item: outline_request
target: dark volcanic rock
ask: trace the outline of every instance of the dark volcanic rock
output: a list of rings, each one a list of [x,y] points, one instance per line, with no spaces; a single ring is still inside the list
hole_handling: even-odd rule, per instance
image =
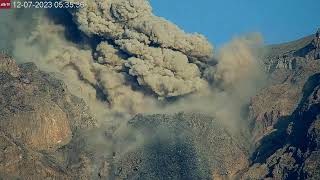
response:
[[[121,148],[117,150],[114,160],[115,162],[115,172],[117,178],[124,179],[201,179],[224,178],[232,178],[239,171],[248,164],[246,150],[242,147],[243,143],[240,142],[227,131],[222,124],[209,116],[198,114],[191,114],[180,113],[173,115],[137,115],[134,119],[130,120],[128,126],[136,131],[127,134],[134,143],[127,147],[128,151],[121,152]]]

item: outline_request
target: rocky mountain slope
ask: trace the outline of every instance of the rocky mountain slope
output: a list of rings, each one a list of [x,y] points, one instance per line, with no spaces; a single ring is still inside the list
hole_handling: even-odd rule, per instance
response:
[[[319,127],[320,119],[320,78],[319,74],[316,74],[307,82],[303,96],[296,109],[290,115],[278,119],[278,122],[273,125],[273,131],[263,137],[258,148],[252,157],[253,164],[243,177],[243,179],[255,179],[268,178],[266,177],[277,179],[319,179],[320,160],[319,141],[320,125]]]
[[[69,177],[69,173],[66,169],[64,163],[58,163],[55,153],[64,146],[66,145],[81,132],[96,127],[96,120],[91,116],[84,101],[70,94],[62,81],[54,78],[50,75],[38,70],[34,63],[29,63],[17,65],[14,60],[7,56],[1,54],[0,59],[0,148],[0,175],[1,179],[44,179],[48,178],[53,179],[65,179]],[[68,161],[61,156],[64,162]]]
[[[261,58],[268,76],[266,86],[251,98],[246,119],[247,131],[233,131],[215,117],[204,113],[179,112],[156,114],[138,114],[129,120],[106,128],[102,126],[97,127],[98,121],[94,118],[84,100],[72,95],[62,80],[58,80],[54,75],[41,71],[32,63],[17,64],[13,59],[5,55],[0,55],[0,179],[320,179],[320,167],[320,49],[313,44],[313,35],[293,42],[265,47],[261,53]],[[104,96],[116,98],[106,100],[113,103],[119,98],[119,104],[135,109],[138,104],[129,101],[138,97],[144,100],[146,96],[135,96],[141,89],[135,88],[138,84],[145,87],[160,99],[178,95],[186,95],[196,90],[195,84],[204,80],[198,68],[210,66],[211,47],[201,35],[187,35],[172,24],[152,15],[150,5],[138,6],[144,1],[136,0],[133,7],[125,1],[115,1],[111,8],[107,8],[108,21],[98,21],[93,30],[88,27],[95,24],[96,17],[102,16],[104,12],[94,15],[89,11],[100,8],[94,4],[74,14],[85,33],[111,38],[112,42],[106,41],[97,46],[99,65],[95,64],[97,60],[91,58],[91,51],[87,51],[83,54],[75,53],[61,69],[76,69],[78,73],[74,78],[86,82],[86,86],[90,86],[96,96],[101,82],[105,82]],[[130,55],[130,63],[124,63],[127,57],[118,56],[121,50]],[[166,27],[177,33],[175,41],[171,42],[171,33],[164,28]],[[114,59],[127,69],[117,69],[118,65],[106,60]],[[125,75],[110,81],[114,71]],[[87,60],[85,54],[90,61],[88,68],[77,63]],[[104,66],[111,65],[113,70],[108,72]],[[119,30],[120,35],[112,31],[112,27]],[[145,68],[150,69],[149,74],[144,74]],[[140,27],[141,21],[145,22],[146,27]],[[188,75],[193,68],[198,71]],[[127,75],[138,77],[135,81]],[[123,94],[128,90],[136,93]],[[100,29],[101,24],[109,27]],[[171,81],[164,81],[170,75]],[[131,8],[139,11],[126,11]],[[125,20],[131,23],[124,25]],[[55,60],[61,60],[59,55]],[[206,82],[204,87],[210,86]],[[137,112],[132,109],[131,114]],[[147,15],[142,14],[147,11]]]
[[[146,116],[138,116],[129,122],[129,126],[132,126],[142,134],[151,134],[144,131],[152,131],[153,136],[143,139],[143,143],[136,146],[129,152],[119,157],[115,156],[116,175],[121,179],[239,179],[319,179],[320,171],[319,137],[320,129],[319,123],[320,117],[320,62],[317,56],[319,49],[312,44],[313,38],[309,37],[287,44],[268,47],[266,52],[263,56],[266,70],[269,72],[268,85],[252,98],[249,108],[248,119],[250,132],[252,137],[249,141],[254,145],[250,156],[247,149],[243,147],[246,143],[238,138],[240,134],[232,135],[212,118],[199,114],[154,115]]]
[[[270,73],[269,77],[271,85],[262,90],[258,95],[253,98],[250,108],[249,118],[251,125],[253,140],[257,146],[251,158],[252,164],[248,171],[244,174],[243,179],[261,179],[265,178],[278,179],[319,179],[320,172],[319,139],[319,118],[320,108],[319,104],[320,68],[319,49],[314,45],[312,35],[294,42],[270,47],[264,59],[265,60],[266,68]]]
[[[131,128],[127,133],[119,135],[117,131],[105,131],[105,140],[113,143],[113,154],[102,154],[101,159],[97,160],[93,155],[96,151],[89,148],[90,144],[83,134],[91,129],[95,129],[97,122],[90,114],[87,106],[82,100],[70,94],[63,82],[46,73],[40,71],[33,63],[17,64],[9,56],[1,55],[0,60],[0,166],[1,179],[122,179],[266,179],[320,179],[320,62],[315,55],[320,51],[312,45],[312,38],[308,37],[295,42],[269,47],[264,56],[264,62],[269,73],[269,85],[252,98],[249,108],[248,121],[250,132],[253,138],[247,139],[240,134],[231,133],[223,125],[210,116],[196,113],[161,114],[151,115],[138,115],[126,123],[124,129]],[[254,148],[250,150],[246,145],[251,142]]]
[[[248,165],[248,148],[243,145],[245,140],[234,134],[230,134],[224,125],[209,116],[202,114],[179,113],[174,115],[165,114],[151,115],[138,115],[126,124],[130,130],[125,133],[118,134],[119,130],[105,130],[104,142],[113,141],[113,153],[109,155],[107,149],[102,149],[100,158],[96,159],[97,147],[91,144],[92,140],[86,138],[86,132],[96,128],[96,121],[89,113],[88,108],[82,100],[70,94],[63,82],[46,73],[41,71],[32,63],[18,64],[8,56],[2,55],[0,59],[0,138],[0,178],[5,179],[129,179],[135,178],[156,179],[210,179],[214,177],[232,177]],[[149,137],[143,134],[154,134]]]
[[[289,116],[297,106],[302,97],[304,90],[303,88],[310,78],[319,72],[320,61],[316,58],[316,54],[319,53],[319,49],[317,49],[312,45],[313,36],[309,36],[294,42],[281,45],[274,45],[266,48],[266,52],[262,58],[264,61],[265,67],[269,74],[269,85],[258,93],[258,95],[252,98],[252,103],[250,109],[250,119],[256,119],[253,129],[254,135],[258,138],[267,131],[269,127],[273,125],[282,117]]]

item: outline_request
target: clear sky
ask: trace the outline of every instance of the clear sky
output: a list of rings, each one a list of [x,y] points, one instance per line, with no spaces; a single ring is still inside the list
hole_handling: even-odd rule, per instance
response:
[[[271,44],[290,41],[314,33],[319,26],[320,29],[320,0],[150,0],[155,14],[166,18],[176,24],[187,32],[198,32],[204,34],[215,46],[220,46],[236,36],[247,33],[254,32],[260,32],[263,36],[266,43]]]

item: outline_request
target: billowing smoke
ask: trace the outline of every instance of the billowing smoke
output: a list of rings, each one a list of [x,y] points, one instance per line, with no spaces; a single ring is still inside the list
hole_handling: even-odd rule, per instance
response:
[[[34,28],[30,28],[31,32],[26,31],[24,36],[15,39],[13,43],[13,53],[16,59],[24,61],[33,61],[43,68],[47,70],[62,74],[72,92],[85,99],[88,104],[92,104],[102,100],[107,107],[118,113],[125,113],[134,114],[147,109],[153,103],[151,99],[160,99],[185,95],[197,92],[207,88],[208,84],[196,63],[206,63],[212,56],[212,47],[202,35],[185,33],[176,26],[162,18],[153,15],[151,7],[148,1],[141,0],[121,1],[87,1],[85,8],[79,9],[72,12],[73,18],[80,29],[88,39],[97,38],[97,45],[93,46],[86,41],[81,43],[73,43],[66,38],[66,27],[56,23],[43,13],[36,13],[31,21],[35,24]],[[22,18],[21,22],[26,20]]]
[[[192,93],[206,86],[206,82],[201,77],[201,73],[195,64],[190,61],[207,61],[212,55],[212,47],[203,36],[196,34],[186,34],[175,25],[159,17],[153,15],[151,7],[147,1],[143,0],[120,0],[115,1],[86,1],[86,7],[73,13],[79,28],[89,36],[95,35],[110,41],[109,45],[105,40],[98,45],[99,54],[103,56],[98,58],[100,61],[118,71],[120,66],[127,69],[129,75],[137,78],[137,83],[150,91],[158,97],[173,97]]]
[[[230,43],[222,47],[220,51],[213,58],[213,48],[203,35],[186,33],[170,22],[152,14],[152,8],[147,0],[110,0],[106,1],[94,0],[85,0],[86,6],[82,9],[47,11],[40,11],[24,16],[25,11],[11,11],[1,15],[1,19],[14,31],[3,32],[0,39],[6,39],[6,43],[0,42],[1,48],[11,49],[14,57],[21,62],[33,61],[43,70],[54,73],[57,77],[63,79],[72,93],[84,99],[97,119],[106,126],[115,120],[126,120],[139,113],[155,113],[187,111],[193,111],[202,112],[214,116],[229,127],[235,130],[245,123],[245,119],[242,115],[245,106],[258,89],[263,86],[264,74],[253,48],[261,43],[260,37],[255,35],[241,38],[236,38]],[[18,29],[25,24],[29,25],[22,32]],[[64,15],[62,20],[54,14]],[[124,130],[120,128],[118,134]],[[69,31],[74,31],[72,36]],[[65,23],[66,19],[71,22]]]

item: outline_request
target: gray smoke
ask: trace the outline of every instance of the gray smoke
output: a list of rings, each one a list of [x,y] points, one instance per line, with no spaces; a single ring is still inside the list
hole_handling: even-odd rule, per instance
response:
[[[162,18],[153,15],[151,7],[148,1],[142,0],[120,0],[115,1],[86,1],[86,8],[80,9],[73,13],[75,20],[81,30],[89,36],[95,35],[107,40],[112,44],[108,44],[105,40],[98,45],[98,54],[103,55],[97,58],[106,65],[110,66],[118,72],[120,66],[128,68],[128,75],[136,77],[138,84],[150,90],[157,96],[161,98],[179,96],[198,91],[206,85],[205,81],[201,78],[201,74],[198,68],[192,61],[207,61],[212,55],[212,47],[203,36],[196,34],[186,34],[176,26]]]
[[[214,116],[233,131],[237,131],[246,123],[242,115],[243,109],[250,99],[263,85],[265,75],[255,54],[254,47],[259,45],[261,38],[257,35],[246,37],[236,38],[230,43],[221,48],[213,58],[213,48],[203,35],[186,33],[178,27],[165,19],[152,14],[152,8],[147,0],[110,0],[106,1],[92,0],[85,0],[86,7],[69,11],[57,10],[71,22],[65,23],[49,11],[39,10],[35,13],[31,10],[17,10],[4,12],[0,11],[2,24],[6,24],[6,28],[0,28],[0,48],[8,49],[19,62],[34,62],[43,70],[54,73],[56,77],[63,79],[72,93],[84,99],[93,113],[99,121],[102,128],[93,133],[87,138],[93,146],[106,143],[96,138],[103,130],[112,128],[120,124],[116,134],[130,134],[130,129],[125,128],[124,122],[138,113],[174,113],[180,111],[194,111],[201,112]],[[76,36],[68,34],[74,24]],[[127,145],[124,151],[128,151],[136,145]],[[141,143],[142,135],[138,134],[136,142]],[[112,145],[108,144],[104,151],[111,151]]]

